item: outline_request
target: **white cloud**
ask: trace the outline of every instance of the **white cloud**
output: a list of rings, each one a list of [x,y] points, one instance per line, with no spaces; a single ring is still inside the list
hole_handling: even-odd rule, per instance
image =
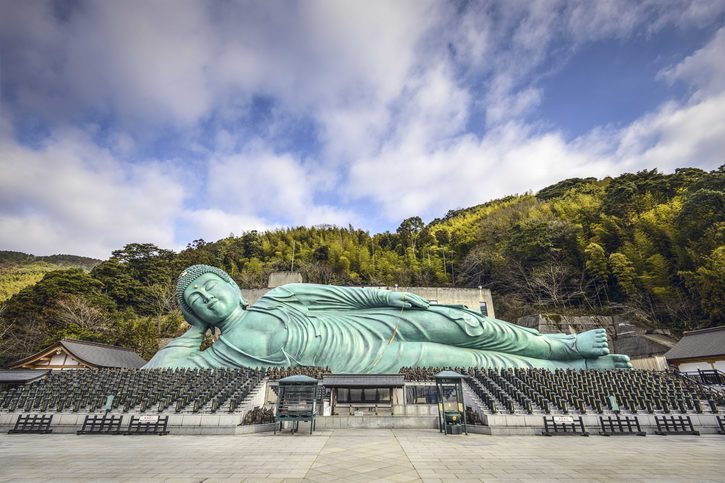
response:
[[[207,184],[209,204],[222,207],[227,211],[251,217],[256,215],[268,219],[280,220],[278,223],[311,225],[324,223],[331,224],[346,224],[354,219],[352,213],[316,201],[315,196],[326,184],[333,183],[335,174],[304,165],[302,161],[289,154],[277,154],[273,152],[260,141],[255,141],[240,153],[212,159],[209,163],[208,179]]]
[[[662,78],[692,86],[691,99],[670,101],[625,127],[602,126],[576,140],[567,140],[557,128],[526,124],[544,94],[535,76],[554,72],[585,44],[606,39],[651,35],[664,28],[701,28],[721,17],[725,3],[675,0],[525,1],[446,3],[428,1],[362,2],[349,1],[259,2],[137,1],[124,2],[47,3],[10,1],[0,19],[0,45],[3,51],[3,108],[17,119],[39,119],[48,124],[52,136],[39,148],[27,148],[12,138],[5,124],[0,147],[0,246],[39,253],[65,251],[102,256],[130,241],[150,241],[163,246],[179,246],[178,224],[208,240],[247,230],[289,225],[366,223],[366,215],[345,207],[370,201],[393,223],[409,215],[439,216],[449,209],[543,186],[567,177],[614,175],[626,170],[719,165],[724,147],[725,32],[721,29],[709,44],[662,73]],[[172,161],[125,162],[133,154],[154,152],[153,142],[170,132],[176,134],[182,155]],[[254,126],[250,112],[260,97],[272,107]],[[288,141],[298,121],[311,125],[309,139]],[[105,121],[83,124],[84,133],[68,126],[90,114]],[[92,138],[107,130],[102,148]]]
[[[488,124],[506,123],[526,113],[538,104],[539,96],[533,76],[540,70],[556,71],[581,47],[594,42],[613,38],[624,39],[636,36],[651,35],[667,27],[682,29],[700,28],[716,21],[725,11],[725,2],[715,2],[667,0],[648,0],[633,2],[626,0],[575,1],[567,0],[555,0],[534,2],[513,0],[489,5],[474,4],[465,10],[465,15],[455,27],[446,33],[446,37],[455,52],[459,66],[473,81],[483,84],[485,95],[482,104]]]
[[[219,209],[209,208],[204,209],[189,210],[183,213],[180,218],[185,222],[188,223],[196,238],[200,238],[209,241],[214,241],[228,236],[232,233],[239,236],[242,232],[254,230],[263,231],[279,227],[271,225],[258,217],[229,213]]]
[[[480,139],[473,136],[461,136],[445,147],[432,152],[416,149],[417,144],[403,140],[397,148],[385,151],[380,156],[361,163],[351,171],[351,185],[366,193],[383,206],[388,218],[392,220],[417,214],[429,218],[442,215],[449,209],[468,206],[513,193],[540,188],[549,182],[575,176],[593,176],[607,174],[601,163],[588,152],[570,147],[559,133],[534,134],[525,126],[510,122]]]
[[[6,80],[22,107],[43,113],[54,120],[90,110],[110,111],[131,126],[142,121],[144,126],[160,123],[184,124],[196,121],[209,112],[213,101],[206,78],[206,57],[211,50],[208,18],[201,2],[157,0],[149,3],[132,0],[121,5],[111,2],[93,2],[65,5],[37,2],[21,2],[5,4],[2,23]],[[66,9],[65,17],[58,14],[60,9]]]
[[[164,247],[175,247],[174,232],[174,218],[181,209],[183,194],[181,186],[168,176],[159,163],[146,163],[138,165],[124,165],[108,151],[98,147],[83,133],[76,131],[65,131],[46,141],[41,147],[34,149],[23,146],[14,141],[5,122],[0,137],[0,157],[2,164],[0,171],[0,247],[42,255],[56,253],[80,254],[106,258],[111,251],[131,242],[151,242]]]
[[[691,105],[679,106],[672,104],[667,105],[652,115],[646,116],[626,128],[621,135],[621,141],[615,161],[621,170],[631,170],[657,167],[669,171],[685,166],[696,166],[706,168],[711,168],[721,164],[725,147],[725,92]]]
[[[684,81],[698,90],[698,97],[722,93],[725,89],[725,53],[725,28],[721,28],[706,46],[698,50],[677,65],[664,70],[660,75],[671,82],[678,80]]]
[[[666,103],[654,113],[644,116],[623,130],[617,154],[626,169],[633,169],[639,166],[655,166],[670,170],[685,165],[707,167],[722,164],[722,157],[725,151],[725,69],[722,60],[725,56],[725,29],[721,28],[705,46],[686,58],[682,62],[663,71],[661,75],[669,81],[680,80],[690,85],[693,90],[690,101],[682,105],[672,102]]]
[[[657,168],[670,172],[679,167],[692,166],[710,169],[722,163],[722,154],[725,150],[725,93],[691,105],[668,104],[653,114],[645,116],[620,131],[595,132],[568,142],[559,131],[538,133],[524,124],[508,123],[488,133],[481,139],[469,135],[457,137],[441,149],[426,151],[416,140],[406,137],[383,149],[379,155],[363,160],[351,169],[350,189],[359,196],[367,196],[381,205],[388,220],[393,221],[414,215],[422,215],[428,219],[444,214],[448,209],[469,206],[509,194],[541,189],[547,185],[570,177],[611,176],[627,171]]]
[[[236,103],[257,94],[272,96],[293,110],[332,110],[342,102],[361,105],[387,102],[399,94],[415,58],[417,41],[436,18],[430,2],[406,1],[391,3],[308,1],[293,6],[286,2],[265,2],[207,3],[189,0],[155,0],[151,2],[132,0],[122,3],[97,1],[67,7],[67,18],[61,18],[50,3],[22,2],[8,4],[0,24],[8,65],[12,65],[9,82],[24,106],[40,112],[97,109],[111,109],[131,126],[140,122],[142,130],[150,124],[192,125],[229,103]]]
[[[725,150],[725,110],[723,57],[725,50],[723,29],[709,43],[679,64],[665,71],[664,76],[690,83],[695,90],[690,100],[683,102],[666,102],[656,110],[619,129],[603,126],[569,142],[556,128],[543,129],[523,122],[521,116],[539,103],[540,93],[532,84],[529,73],[549,56],[548,46],[556,36],[572,36],[578,42],[587,42],[608,36],[627,36],[649,19],[649,29],[661,28],[668,23],[683,27],[705,17],[702,6],[695,8],[683,3],[665,8],[657,2],[639,3],[627,11],[620,2],[600,2],[583,4],[537,3],[530,7],[515,3],[504,6],[499,25],[490,27],[487,35],[473,36],[464,24],[463,34],[456,35],[459,57],[470,58],[470,51],[490,58],[491,74],[485,107],[488,130],[481,136],[456,132],[459,122],[425,105],[412,89],[410,107],[390,121],[394,134],[378,151],[363,157],[350,168],[349,190],[357,196],[368,197],[383,206],[384,214],[392,221],[416,214],[429,218],[439,216],[452,207],[467,206],[508,194],[538,189],[565,178],[616,175],[622,172],[656,168],[667,171],[684,166],[698,166],[707,169],[718,165]],[[454,96],[456,81],[451,75],[443,78],[451,90],[440,98],[450,100],[451,111],[459,113],[465,121],[469,103]],[[502,42],[498,35],[513,32],[511,42]],[[716,15],[722,6],[713,6],[710,15]],[[492,44],[501,47],[503,52],[498,56]],[[474,11],[473,15],[488,16],[486,11]],[[524,16],[524,23],[515,23]]]
[[[527,88],[514,93],[503,92],[499,95],[489,94],[486,110],[486,122],[492,125],[496,125],[509,120],[521,118],[530,112],[539,104],[541,97],[541,93],[539,89],[533,88]]]
[[[189,0],[130,1],[126,2],[94,2],[60,7],[40,2],[12,2],[0,22],[5,57],[6,83],[21,105],[55,117],[97,109],[110,111],[130,128],[145,133],[151,125],[169,124],[189,127],[212,116],[238,116],[249,108],[253,95],[271,96],[286,110],[310,116],[319,125],[327,161],[338,163],[377,141],[400,102],[410,102],[405,93],[411,82],[441,65],[456,69],[466,80],[485,85],[485,94],[477,100],[487,111],[488,123],[506,123],[537,105],[539,93],[527,77],[543,63],[567,57],[579,44],[604,38],[631,36],[644,27],[652,31],[671,25],[686,27],[710,22],[725,8],[721,2],[644,1],[633,4],[625,0],[524,2],[509,1],[490,6],[475,3],[464,6],[416,0],[395,2],[311,1],[291,5],[285,2],[206,3]],[[552,43],[563,39],[569,41],[566,49],[551,50]]]

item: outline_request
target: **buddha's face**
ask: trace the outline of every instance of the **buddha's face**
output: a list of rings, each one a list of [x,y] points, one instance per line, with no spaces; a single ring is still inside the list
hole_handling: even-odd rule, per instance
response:
[[[200,276],[196,279],[184,290],[183,297],[185,301],[188,305],[198,317],[209,324],[214,325],[225,319],[233,312],[235,308],[240,306],[240,296],[237,290],[230,284],[215,274],[211,273],[207,273]]]

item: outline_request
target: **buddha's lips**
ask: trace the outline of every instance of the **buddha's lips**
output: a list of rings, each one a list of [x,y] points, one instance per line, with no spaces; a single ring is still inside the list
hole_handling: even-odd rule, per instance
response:
[[[217,300],[213,300],[211,301],[207,304],[207,308],[211,309],[217,302]]]

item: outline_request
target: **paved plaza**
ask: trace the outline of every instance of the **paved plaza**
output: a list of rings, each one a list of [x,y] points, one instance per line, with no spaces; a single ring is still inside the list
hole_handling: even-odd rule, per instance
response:
[[[583,481],[725,481],[725,436],[714,435],[696,436],[598,437],[487,436],[483,435],[444,436],[433,430],[328,430],[313,434],[263,433],[239,436],[146,436],[0,435],[0,481],[176,481],[180,482],[263,481],[532,481],[578,480]]]

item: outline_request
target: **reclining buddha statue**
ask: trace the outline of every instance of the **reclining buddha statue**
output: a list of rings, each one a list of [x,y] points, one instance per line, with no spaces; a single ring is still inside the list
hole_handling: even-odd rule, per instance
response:
[[[271,290],[249,307],[237,285],[229,275],[218,268],[206,265],[194,265],[183,271],[177,280],[176,293],[178,305],[191,328],[156,353],[144,368],[237,368],[317,366],[328,367],[335,373],[397,373],[401,367],[463,367],[502,368],[595,368],[599,369],[632,368],[626,355],[609,354],[606,331],[600,328],[576,335],[548,334],[485,316],[460,305],[434,304],[414,294],[381,289],[297,283],[280,286]],[[200,347],[207,329],[219,329],[220,337],[203,352]]]

